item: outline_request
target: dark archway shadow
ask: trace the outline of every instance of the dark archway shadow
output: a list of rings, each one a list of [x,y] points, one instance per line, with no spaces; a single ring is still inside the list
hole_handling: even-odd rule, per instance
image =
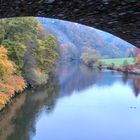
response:
[[[39,16],[53,18],[61,19],[76,22],[94,27],[108,32],[120,37],[138,47],[140,47],[140,37],[139,33],[140,25],[140,12],[139,10],[140,4],[139,0],[124,0],[120,1],[114,0],[108,0],[106,1],[102,0],[96,1],[88,0],[84,1],[80,0],[72,0],[68,1],[64,0],[42,0],[34,1],[36,0],[28,1],[14,0],[10,2],[11,1],[6,1],[2,0],[0,3],[0,17],[2,18],[11,17],[32,16]]]

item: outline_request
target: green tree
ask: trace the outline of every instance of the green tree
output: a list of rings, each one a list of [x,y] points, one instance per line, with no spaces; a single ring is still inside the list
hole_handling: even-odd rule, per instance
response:
[[[45,38],[44,40],[37,39],[37,43],[39,47],[35,50],[34,54],[41,69],[42,70],[48,71],[50,67],[52,67],[54,64],[58,55],[56,51],[57,45],[57,39],[53,36],[48,34]]]
[[[28,45],[31,41],[36,39],[39,33],[39,21],[35,18],[31,17],[27,17],[25,18],[17,18],[1,19],[0,22],[0,44],[5,46],[6,47],[8,51],[8,55],[11,60],[14,61],[17,66],[18,70],[18,71],[22,71],[24,64],[23,60],[26,49]]]
[[[126,60],[124,60],[123,65],[124,67],[128,66],[128,61]]]

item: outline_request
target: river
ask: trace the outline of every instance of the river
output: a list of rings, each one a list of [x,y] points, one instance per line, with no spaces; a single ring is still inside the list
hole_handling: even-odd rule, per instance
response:
[[[139,97],[140,89],[140,76],[132,75],[127,75],[117,72],[106,70],[99,71],[99,70],[89,68],[84,65],[75,63],[69,63],[65,64],[60,64],[51,72],[49,80],[47,85],[36,89],[29,89],[12,100],[12,101],[0,114],[0,140],[79,140],[126,140],[140,140],[140,96]]]

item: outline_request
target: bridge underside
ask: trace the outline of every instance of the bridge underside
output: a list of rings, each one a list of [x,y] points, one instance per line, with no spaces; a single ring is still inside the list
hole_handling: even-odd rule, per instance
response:
[[[140,47],[140,0],[1,0],[0,3],[0,18],[12,17],[29,16],[41,16],[45,17],[61,19],[80,23],[94,27],[111,33],[129,42],[138,47]]]

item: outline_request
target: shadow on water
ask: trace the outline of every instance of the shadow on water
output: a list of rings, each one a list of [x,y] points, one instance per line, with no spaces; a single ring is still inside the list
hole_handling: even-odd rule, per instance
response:
[[[139,95],[140,91],[140,77],[135,75],[127,75],[116,72],[110,71],[101,71],[89,68],[84,65],[75,63],[68,63],[66,64],[60,64],[50,75],[50,77],[47,85],[43,87],[39,88],[35,90],[28,90],[24,93],[17,96],[17,98],[14,98],[12,102],[0,113],[0,140],[27,140],[32,139],[32,137],[36,135],[36,128],[35,126],[37,121],[40,116],[41,112],[45,110],[46,114],[53,113],[53,109],[54,110],[56,105],[60,98],[62,98],[66,96],[71,96],[72,94],[79,93],[84,90],[95,85],[100,87],[105,86],[110,86],[117,81],[122,83],[123,84],[127,84],[132,88],[134,92],[133,92],[136,97]]]
[[[46,112],[49,113],[53,110],[58,94],[57,89],[58,91],[57,80],[54,76],[50,76],[50,78],[47,85],[34,90],[28,90],[21,94],[17,97],[2,111],[0,115],[0,140],[26,140],[30,139],[30,135],[34,135],[35,131],[35,129],[34,125],[36,121],[36,119],[39,115],[39,114],[45,107]]]

